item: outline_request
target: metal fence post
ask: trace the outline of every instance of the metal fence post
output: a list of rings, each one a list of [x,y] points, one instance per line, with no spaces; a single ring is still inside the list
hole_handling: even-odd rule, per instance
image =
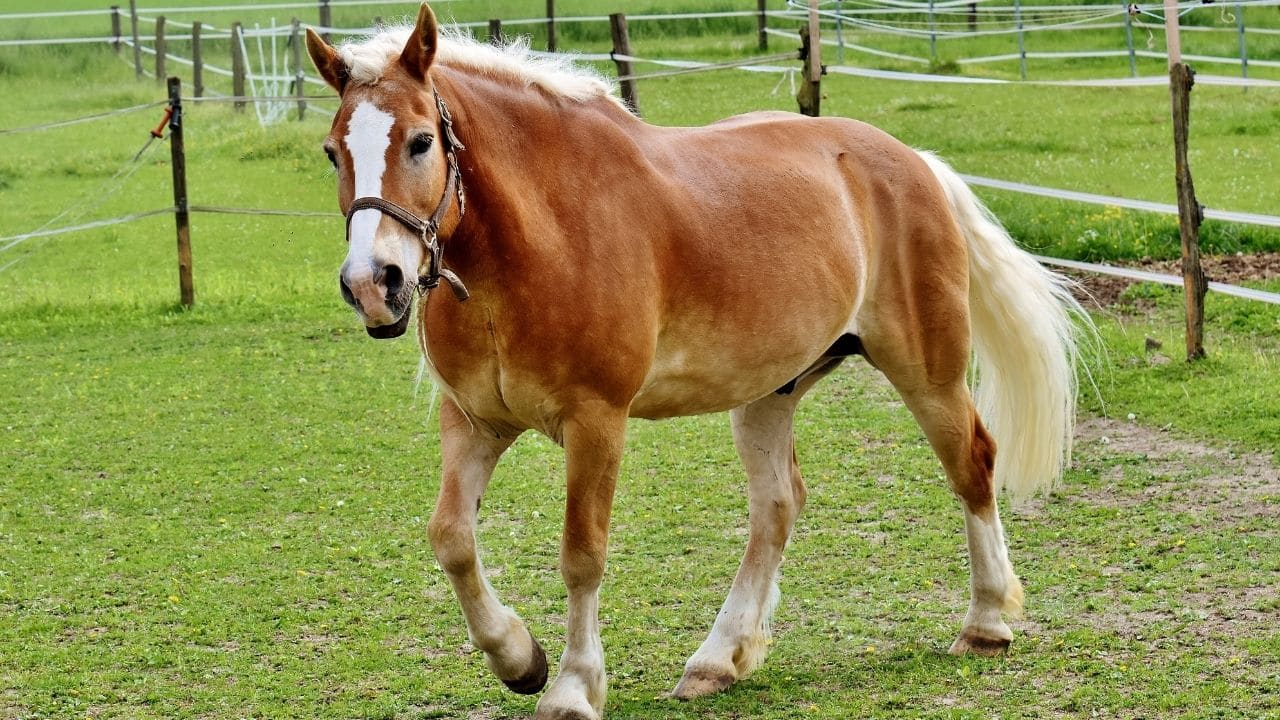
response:
[[[934,6],[934,0],[928,0],[928,22],[930,49],[930,56],[932,61],[936,63],[937,59],[936,42],[937,44],[936,22]]]
[[[844,63],[844,57],[843,20],[843,15],[842,15],[844,0],[836,0],[836,11],[837,15],[835,28],[837,44],[837,63]]]
[[[1017,42],[1020,59],[1020,75],[1022,80],[1027,80],[1027,61],[1025,47],[1025,41],[1023,29],[1023,24],[1021,12],[1021,0],[1014,0],[1014,5],[1015,19],[1017,30]]]
[[[298,117],[299,122],[304,119],[306,107],[305,92],[304,68],[302,62],[302,54],[301,50],[302,40],[300,19],[293,17],[291,25],[290,45],[292,63],[294,67],[294,88],[297,99]]]
[[[1236,14],[1239,43],[1239,49],[1241,72],[1242,78],[1248,79],[1248,62],[1244,14],[1244,6],[1240,4],[1236,4]],[[1248,87],[1244,86],[1244,91],[1247,92]]]
[[[1135,6],[1131,4],[1126,6],[1126,11],[1124,17],[1124,25],[1126,45],[1131,77],[1137,77],[1136,58],[1132,30],[1132,20]]]

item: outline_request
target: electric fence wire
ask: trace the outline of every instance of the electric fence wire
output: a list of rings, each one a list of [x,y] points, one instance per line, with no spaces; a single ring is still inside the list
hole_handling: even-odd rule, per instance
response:
[[[157,101],[149,103],[145,103],[133,106],[74,118],[27,126],[4,129],[0,129],[0,136],[32,132],[38,132],[50,129],[80,124],[95,121],[161,106],[167,104],[167,101]]]
[[[19,234],[0,238],[0,257],[3,253],[16,252],[29,240],[56,236],[90,228],[118,224],[162,213],[172,212],[172,207],[136,213],[124,217],[74,224],[88,213],[96,210],[123,188],[130,178],[145,165],[144,161],[159,143],[148,142],[139,152],[118,168],[116,172],[75,203],[55,215],[34,230]],[[14,258],[0,267],[1,273],[32,253]],[[55,227],[49,227],[63,220],[66,224]]]

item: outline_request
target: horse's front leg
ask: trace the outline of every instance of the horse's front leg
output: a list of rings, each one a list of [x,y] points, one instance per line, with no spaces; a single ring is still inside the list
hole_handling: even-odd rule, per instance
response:
[[[489,668],[513,691],[524,694],[535,694],[545,686],[547,678],[546,654],[515,612],[500,602],[484,575],[476,544],[476,520],[481,498],[501,455],[515,441],[515,436],[501,437],[474,426],[452,400],[446,398],[442,404],[440,419],[443,474],[439,497],[429,525],[429,534],[438,562],[451,582],[465,617],[471,642],[484,653]]]
[[[535,720],[598,720],[602,715],[607,685],[598,618],[598,593],[605,568],[609,520],[624,441],[626,421],[626,411],[604,406],[578,413],[563,425],[563,438],[567,468],[567,500],[561,552],[561,571],[568,593],[566,645],[556,680],[538,704]]]

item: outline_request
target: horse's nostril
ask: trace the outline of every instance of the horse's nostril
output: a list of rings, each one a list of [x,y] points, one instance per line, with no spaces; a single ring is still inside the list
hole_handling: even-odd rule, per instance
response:
[[[359,304],[348,284],[344,275],[340,273],[339,277],[340,285],[340,291],[343,298],[347,303],[353,307],[358,308]]]
[[[404,275],[402,270],[396,265],[388,265],[381,269],[381,282],[385,286],[387,299],[396,297],[400,293],[404,286]]]

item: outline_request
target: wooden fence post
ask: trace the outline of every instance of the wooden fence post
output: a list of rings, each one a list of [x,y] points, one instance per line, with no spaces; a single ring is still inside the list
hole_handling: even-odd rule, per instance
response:
[[[294,69],[294,88],[297,99],[298,115],[299,122],[304,119],[306,108],[304,70],[301,51],[302,40],[300,20],[295,16],[292,20],[290,40],[291,50],[291,58]]]
[[[1196,199],[1192,177],[1187,158],[1190,94],[1195,75],[1190,67],[1181,62],[1181,56],[1178,0],[1164,0],[1167,51],[1169,67],[1172,117],[1174,134],[1175,168],[1178,204],[1186,319],[1186,357],[1189,362],[1205,357],[1203,342],[1204,302],[1207,286],[1200,260],[1199,239],[1199,228],[1203,218],[1203,209]]]
[[[977,3],[972,1],[969,5],[968,24],[970,32],[976,32],[977,28]]]
[[[189,211],[185,172],[185,152],[183,136],[183,117],[181,103],[181,80],[172,76],[168,81],[169,104],[172,112],[169,121],[171,157],[175,215],[178,251],[178,262],[181,304],[188,309],[194,305],[194,289],[190,238]]]
[[[328,28],[332,27],[332,21],[331,8],[329,0],[319,0],[319,20],[322,30],[321,34],[324,40],[328,43],[332,42],[330,33],[328,32]]]
[[[1175,152],[1175,164],[1186,315],[1186,357],[1189,362],[1205,357],[1203,342],[1204,302],[1207,286],[1200,259],[1199,230],[1203,217],[1203,209],[1196,199],[1192,177],[1187,158],[1189,121],[1190,91],[1194,82],[1194,72],[1185,63],[1177,63],[1170,72]]]
[[[122,26],[120,14],[120,8],[117,4],[110,7],[111,13],[111,32],[113,40],[112,42],[115,53],[119,55],[122,44]]]
[[[497,18],[492,18],[488,20],[488,31],[489,33],[488,42],[493,45],[501,45],[503,41],[501,23],[501,19]]]
[[[813,80],[810,70],[811,58],[815,55],[820,54],[820,44],[815,41],[815,36],[811,34],[811,26],[807,24],[799,28],[801,43],[800,56],[802,64],[802,79],[798,88],[796,97],[800,113],[807,116],[814,117],[820,117],[820,102],[821,98],[820,75],[818,80]]]
[[[619,77],[625,78],[633,74],[631,61],[623,58],[630,56],[631,51],[625,14],[615,13],[609,16],[610,20],[614,59]],[[625,79],[620,81],[622,98],[636,115],[640,115],[637,95],[636,82],[632,79]]]
[[[768,47],[767,16],[766,12],[767,8],[767,0],[757,0],[757,7],[758,43],[760,51],[766,51]]]
[[[192,40],[192,61],[193,89],[194,97],[203,97],[204,90],[203,77],[202,44],[201,34],[203,25],[200,21],[194,21],[191,28]]]
[[[242,50],[242,25],[238,22],[233,22],[231,30],[231,54],[233,94],[237,98],[245,96],[246,59]],[[245,110],[245,101],[238,100],[234,102],[234,110],[241,113]]]
[[[547,0],[546,5],[547,27],[547,48],[548,52],[557,52],[556,24],[555,21],[555,0]]]
[[[162,15],[157,17],[155,25],[155,73],[158,84],[165,82],[166,74],[166,54],[167,50],[166,35],[166,17]]]
[[[141,48],[139,39],[138,22],[138,17],[136,4],[136,0],[130,0],[131,26],[131,32],[133,47],[133,55],[136,79],[141,79],[144,73],[143,72],[141,56]]]

